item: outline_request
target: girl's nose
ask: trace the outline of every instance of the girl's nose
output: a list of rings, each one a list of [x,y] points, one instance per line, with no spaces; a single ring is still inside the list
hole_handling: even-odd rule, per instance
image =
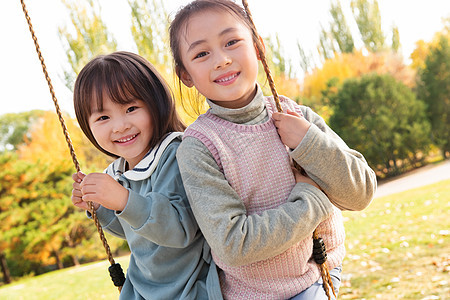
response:
[[[231,64],[232,60],[231,59],[226,53],[220,52],[216,55],[215,69],[220,69]]]
[[[114,121],[113,132],[123,132],[128,129],[130,128],[129,122],[128,122],[126,118],[118,118]]]

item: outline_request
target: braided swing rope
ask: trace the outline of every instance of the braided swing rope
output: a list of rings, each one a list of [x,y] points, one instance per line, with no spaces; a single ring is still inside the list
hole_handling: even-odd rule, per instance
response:
[[[251,12],[250,11],[246,0],[242,0],[243,7],[250,22],[253,34],[256,38],[256,45],[258,53],[260,59],[267,77],[268,82],[274,98],[278,112],[283,112],[273,78],[272,77],[271,72],[268,66],[267,60],[265,55],[265,51],[256,29]],[[324,289],[329,300],[331,299],[330,288],[335,298],[336,296],[335,291],[331,279],[326,261],[326,257],[325,246],[322,239],[320,239],[318,235],[317,230],[314,230],[313,235],[313,241],[321,243],[319,248],[323,249],[322,254],[320,258],[320,263],[315,259],[316,263],[318,263],[321,274]],[[307,175],[303,168],[294,161],[293,160],[294,165],[298,171],[304,175]]]
[[[44,61],[37,38],[34,31],[24,0],[20,0],[22,7],[36,50],[44,74],[50,91],[55,108],[57,114],[70,152],[71,158],[78,173],[81,169],[78,160],[63,117],[54,91],[53,86]],[[88,206],[101,240],[111,266],[109,268],[110,274],[114,283],[118,288],[120,293],[125,279],[122,269],[119,264],[115,263],[115,262],[99,221],[92,202],[88,201]]]

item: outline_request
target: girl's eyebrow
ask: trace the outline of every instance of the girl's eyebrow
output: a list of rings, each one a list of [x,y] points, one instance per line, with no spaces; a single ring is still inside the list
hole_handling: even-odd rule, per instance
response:
[[[189,47],[187,51],[188,52],[189,52],[194,48],[199,45],[206,42],[206,39],[202,39],[200,40],[194,41]],[[238,31],[237,30],[237,29],[233,27],[230,27],[223,30],[223,31],[219,33],[219,36],[222,36],[230,32]]]

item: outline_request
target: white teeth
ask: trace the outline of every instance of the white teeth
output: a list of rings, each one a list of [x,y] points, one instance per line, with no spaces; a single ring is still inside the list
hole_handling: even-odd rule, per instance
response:
[[[138,135],[136,134],[132,136],[129,136],[131,137],[125,139],[121,139],[117,140],[118,142],[123,143],[129,141],[133,139]]]
[[[215,81],[220,82],[225,82],[230,80],[236,77],[238,74],[236,74],[238,73],[234,74],[228,77],[217,80]]]

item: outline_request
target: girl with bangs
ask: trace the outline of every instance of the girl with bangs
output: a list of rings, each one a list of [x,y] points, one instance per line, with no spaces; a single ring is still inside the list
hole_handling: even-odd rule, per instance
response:
[[[104,173],[91,173],[86,175],[80,172],[73,175],[72,201],[75,206],[88,210],[87,202],[91,200],[104,230],[127,241],[131,252],[127,275],[119,299],[222,299],[216,267],[211,258],[209,248],[197,225],[187,199],[176,159],[176,153],[185,127],[175,111],[175,106],[170,90],[164,80],[150,63],[138,55],[127,52],[115,52],[111,54],[96,57],[82,69],[75,82],[74,101],[76,116],[81,128],[90,141],[102,152],[116,159],[109,165]]]

